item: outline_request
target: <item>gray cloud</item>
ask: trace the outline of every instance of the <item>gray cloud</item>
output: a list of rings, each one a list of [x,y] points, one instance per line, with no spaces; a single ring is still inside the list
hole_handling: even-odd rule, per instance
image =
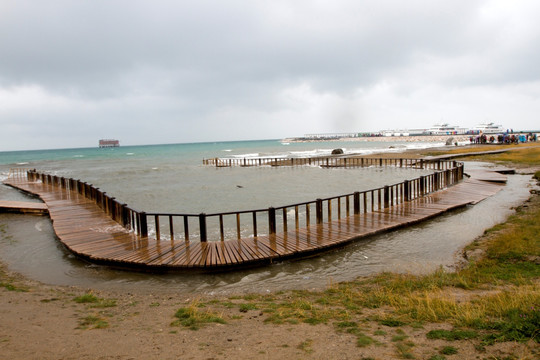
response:
[[[533,127],[535,99],[539,92],[539,26],[535,18],[540,9],[535,1],[506,2],[485,0],[444,2],[424,1],[259,1],[197,2],[175,1],[20,1],[0,4],[0,126],[5,129],[18,121],[29,125],[17,131],[17,136],[33,136],[28,127],[38,129],[45,123],[61,133],[75,122],[86,122],[87,138],[77,136],[77,145],[93,146],[96,137],[105,132],[124,134],[127,143],[223,140],[294,136],[309,132],[336,131],[368,131],[386,127],[401,127],[403,122],[419,127],[429,127],[445,113],[452,121],[471,126],[487,118],[507,124],[516,120],[497,108],[511,93],[523,109],[530,109],[515,127]],[[492,95],[492,111],[470,102],[471,97],[484,101],[486,94]],[[150,122],[179,131],[155,132],[145,123]],[[445,104],[446,97],[460,106]],[[515,91],[524,91],[523,96],[516,96]],[[16,145],[5,143],[6,150]],[[226,120],[228,127],[219,126]]]

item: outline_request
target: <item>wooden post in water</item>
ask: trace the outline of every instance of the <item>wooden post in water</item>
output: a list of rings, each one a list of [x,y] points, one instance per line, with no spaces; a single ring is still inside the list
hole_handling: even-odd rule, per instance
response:
[[[403,195],[404,199],[402,199],[406,202],[410,200],[410,185],[408,180],[405,180],[404,183],[404,193]]]
[[[257,229],[257,215],[256,211],[254,211],[252,212],[253,228],[253,236],[256,237],[257,237],[258,234]]]
[[[147,237],[148,235],[147,216],[145,212],[140,212],[139,215],[139,233],[141,237]]]
[[[199,213],[199,219],[200,237],[200,241],[203,242],[207,242],[207,234],[206,219],[206,215],[205,213],[201,213],[200,215]]]
[[[317,224],[322,224],[323,220],[323,210],[322,201],[319,197],[316,201],[316,220]]]
[[[360,213],[360,193],[358,192],[354,192],[353,199],[354,214],[356,215]]]
[[[189,220],[188,216],[184,216],[183,220],[184,222],[184,235],[185,241],[189,241]]]
[[[170,215],[169,218],[169,226],[170,240],[173,241],[174,241],[174,227],[173,216]]]
[[[271,235],[276,233],[276,213],[275,208],[271,207],[268,210],[269,230],[269,234],[271,234]]]
[[[160,230],[159,215],[155,215],[155,222],[156,236],[156,240],[160,241]]]
[[[122,221],[122,225],[128,229],[128,230],[130,229],[129,222],[129,215],[126,203],[121,205]]]

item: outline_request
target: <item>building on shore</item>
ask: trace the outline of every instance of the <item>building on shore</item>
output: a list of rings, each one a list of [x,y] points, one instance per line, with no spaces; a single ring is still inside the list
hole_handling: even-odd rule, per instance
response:
[[[349,138],[354,138],[359,136],[359,134],[357,133],[320,133],[318,134],[305,134],[304,137],[305,139],[316,140],[332,139]]]
[[[112,139],[102,139],[100,140],[99,141],[99,148],[105,148],[118,147],[120,146],[119,141],[120,140]]]

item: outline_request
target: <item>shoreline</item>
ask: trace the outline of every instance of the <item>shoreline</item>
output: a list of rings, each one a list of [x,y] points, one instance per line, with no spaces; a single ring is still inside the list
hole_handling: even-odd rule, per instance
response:
[[[448,139],[452,138],[456,141],[461,142],[468,141],[472,135],[423,135],[421,136],[398,136],[400,137],[393,136],[365,137],[347,138],[325,139],[308,139],[286,138],[280,141],[282,142],[297,143],[326,142],[441,142],[445,143]]]

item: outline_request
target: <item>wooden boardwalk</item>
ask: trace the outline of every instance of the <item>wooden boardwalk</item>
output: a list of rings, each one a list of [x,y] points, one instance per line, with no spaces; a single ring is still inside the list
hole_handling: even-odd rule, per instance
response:
[[[8,212],[28,214],[44,214],[48,213],[48,209],[46,204],[42,203],[22,201],[12,201],[0,200],[0,212]]]
[[[93,201],[76,191],[38,181],[30,181],[24,176],[13,176],[6,180],[6,184],[39,196],[48,208],[55,232],[61,242],[76,255],[92,262],[148,270],[198,269],[203,270],[222,270],[237,267],[265,264],[286,259],[306,257],[371,235],[391,230],[428,219],[450,210],[479,202],[501,190],[502,183],[479,180],[483,177],[488,179],[495,177],[498,182],[502,177],[476,171],[474,176],[449,188],[386,208],[350,216],[320,224],[313,224],[308,227],[290,230],[282,233],[230,240],[214,241],[157,240],[125,229]]]

